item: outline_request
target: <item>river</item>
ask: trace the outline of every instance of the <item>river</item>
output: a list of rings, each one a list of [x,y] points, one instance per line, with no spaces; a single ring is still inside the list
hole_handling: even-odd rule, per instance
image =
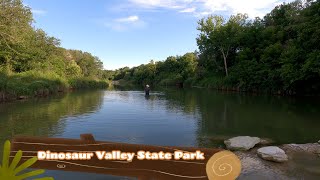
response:
[[[126,90],[117,89],[80,91],[54,96],[47,98],[32,99],[24,101],[18,101],[0,104],[0,144],[1,152],[4,141],[16,135],[24,135],[74,138],[79,139],[79,135],[85,133],[92,133],[97,140],[156,145],[194,146],[199,147],[223,147],[223,138],[241,135],[257,136],[271,139],[280,144],[285,143],[302,143],[315,142],[319,140],[320,114],[320,103],[318,99],[312,98],[296,98],[240,94],[236,93],[225,93],[204,89],[179,89],[169,88],[152,91],[149,97],[145,97],[144,92],[138,89]],[[55,177],[55,179],[101,179],[112,178],[112,176],[67,172],[51,171],[47,170],[46,175]]]

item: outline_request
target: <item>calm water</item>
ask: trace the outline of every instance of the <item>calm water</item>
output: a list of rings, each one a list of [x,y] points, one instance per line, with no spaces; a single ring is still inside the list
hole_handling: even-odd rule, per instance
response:
[[[1,150],[5,140],[19,134],[38,136],[77,138],[83,133],[92,133],[97,140],[145,144],[187,146],[212,147],[223,146],[221,139],[232,136],[245,135],[270,138],[279,143],[298,143],[315,142],[320,139],[319,129],[320,125],[320,104],[319,99],[311,98],[301,98],[303,99],[265,96],[254,96],[234,94],[229,94],[203,89],[182,90],[176,89],[162,89],[164,90],[153,91],[147,99],[142,91],[126,91],[122,90],[90,91],[76,92],[49,98],[35,99],[22,102],[15,102],[0,104],[0,146]],[[67,172],[47,171],[47,175],[52,176],[56,179],[111,179],[111,176]]]

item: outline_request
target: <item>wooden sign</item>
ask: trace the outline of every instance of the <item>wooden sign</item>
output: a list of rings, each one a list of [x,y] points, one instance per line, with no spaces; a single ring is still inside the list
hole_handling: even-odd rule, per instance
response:
[[[206,164],[211,156],[222,150],[218,149],[183,147],[157,146],[111,142],[95,141],[94,137],[90,134],[82,134],[79,139],[48,138],[38,137],[16,137],[12,140],[11,155],[12,158],[18,150],[23,150],[23,155],[22,162],[31,157],[38,156],[38,161],[31,167],[44,169],[55,170],[83,172],[105,174],[120,176],[135,177],[142,179],[208,179],[206,172]]]

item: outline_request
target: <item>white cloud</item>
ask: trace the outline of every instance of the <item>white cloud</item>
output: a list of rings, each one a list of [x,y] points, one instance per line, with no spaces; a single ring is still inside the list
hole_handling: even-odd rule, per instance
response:
[[[137,29],[142,28],[146,26],[146,23],[139,18],[138,16],[134,15],[132,16],[125,17],[123,18],[119,18],[107,21],[108,22],[104,23],[105,26],[112,29],[112,30],[119,31],[125,31],[131,29]]]
[[[204,7],[211,12],[224,11],[226,11],[232,14],[241,13],[246,13],[251,17],[255,17],[257,16],[261,17],[267,13],[272,9],[274,8],[277,3],[279,3],[279,0],[265,0],[261,1],[253,0],[240,0],[242,1],[236,0],[210,0],[206,0],[204,4]]]
[[[34,9],[27,3],[23,2],[23,5],[27,7],[31,8],[31,12],[35,15],[43,15],[47,14],[47,11],[39,9]]]
[[[190,8],[186,8],[182,10],[181,10],[178,12],[185,13],[191,13],[195,12],[196,8],[194,7]]]
[[[134,4],[138,5],[144,8],[162,8],[179,9],[184,8],[186,3],[187,3],[193,0],[130,0],[128,1]]]
[[[135,22],[139,20],[139,17],[137,16],[128,16],[130,17],[116,19],[115,21],[120,22]]]
[[[47,11],[36,9],[32,9],[31,12],[36,15],[43,15],[47,14]]]
[[[133,6],[143,9],[168,9],[175,10],[179,12],[192,13],[197,16],[202,16],[210,14],[218,14],[225,13],[227,14],[246,13],[252,18],[257,16],[262,17],[267,13],[271,11],[275,6],[284,2],[291,2],[295,0],[240,0],[181,0],[128,0]]]

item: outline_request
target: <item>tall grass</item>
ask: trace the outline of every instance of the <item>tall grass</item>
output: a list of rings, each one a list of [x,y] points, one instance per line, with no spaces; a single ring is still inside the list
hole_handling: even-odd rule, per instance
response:
[[[168,74],[168,75],[161,77],[158,79],[162,78],[161,79],[158,84],[158,85],[163,86],[175,86],[177,82],[178,83],[184,82],[183,81],[183,79],[181,75],[179,74]]]
[[[0,90],[6,94],[10,96],[21,96],[42,95],[46,95],[67,89],[69,86],[66,80],[62,78],[56,74],[52,72],[45,72],[31,71],[26,72],[9,74],[2,72],[0,78]]]
[[[109,84],[108,82],[104,80],[100,80],[91,78],[73,78],[68,81],[71,88],[77,89],[94,88],[106,88],[110,85]]]
[[[189,79],[185,82],[189,83],[187,84],[193,86],[197,86],[209,88],[213,88],[216,89],[232,87],[233,86],[229,85],[227,78],[223,77],[213,76],[208,76],[210,77],[206,77],[200,80],[196,79]]]
[[[54,93],[66,91],[71,88],[75,89],[86,88],[103,88],[108,87],[108,82],[100,80],[85,78],[80,78],[67,80],[67,79],[60,76],[53,72],[48,72],[30,71],[19,73],[9,73],[5,71],[0,71],[0,95],[3,97],[0,97],[0,101],[4,99],[9,99],[16,98],[20,96],[46,96],[50,94],[54,94]]]

